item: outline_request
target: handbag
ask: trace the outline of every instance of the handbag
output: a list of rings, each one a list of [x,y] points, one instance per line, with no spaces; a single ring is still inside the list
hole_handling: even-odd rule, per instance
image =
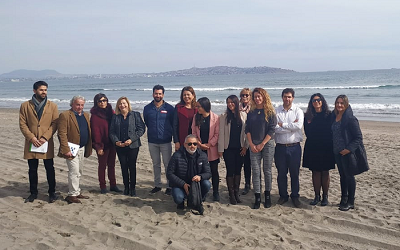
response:
[[[367,171],[369,170],[369,166],[368,164],[366,152],[363,144],[361,143],[359,147],[353,152],[348,154],[349,165],[350,171],[353,175],[357,175]]]
[[[199,210],[199,209],[202,205],[202,198],[200,182],[198,182],[192,181],[191,186],[190,184],[189,192],[187,200],[188,200],[188,207],[190,207],[195,210]]]

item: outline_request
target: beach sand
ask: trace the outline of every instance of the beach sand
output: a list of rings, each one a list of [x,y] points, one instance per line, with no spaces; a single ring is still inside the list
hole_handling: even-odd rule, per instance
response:
[[[143,137],[137,164],[137,197],[129,197],[114,193],[100,194],[97,176],[97,161],[95,153],[85,161],[81,185],[84,194],[91,197],[87,200],[82,200],[82,204],[68,204],[64,201],[67,191],[67,167],[63,158],[55,158],[57,189],[60,199],[52,204],[48,203],[46,174],[43,163],[39,164],[39,197],[32,203],[24,203],[24,199],[29,196],[28,164],[23,158],[23,149],[24,139],[18,127],[18,109],[0,109],[1,157],[0,168],[2,172],[0,179],[0,249],[181,249],[400,249],[400,173],[399,169],[400,129],[399,123],[388,123],[360,121],[371,170],[356,177],[357,183],[355,209],[347,212],[340,212],[337,206],[340,200],[340,189],[338,169],[331,171],[330,204],[326,207],[307,205],[314,198],[310,170],[300,168],[300,198],[304,208],[294,208],[290,201],[281,206],[275,204],[279,198],[276,181],[276,170],[273,166],[272,208],[266,210],[263,206],[258,210],[251,209],[254,196],[252,192],[242,197],[243,204],[230,205],[225,181],[225,167],[222,160],[219,166],[221,203],[212,202],[210,194],[205,203],[205,212],[203,216],[195,215],[187,210],[177,212],[171,196],[165,195],[163,191],[150,196],[149,192],[153,187],[152,163],[149,155],[146,136]],[[116,170],[118,186],[123,188],[119,161]],[[59,140],[55,138],[57,153]]]

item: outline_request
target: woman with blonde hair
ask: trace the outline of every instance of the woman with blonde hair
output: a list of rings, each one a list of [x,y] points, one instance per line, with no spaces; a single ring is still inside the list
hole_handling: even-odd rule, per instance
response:
[[[277,123],[275,111],[267,91],[262,88],[255,88],[252,93],[252,105],[247,117],[245,132],[249,143],[252,172],[253,187],[255,194],[255,198],[254,209],[259,209],[261,201],[261,160],[263,160],[263,168],[265,184],[265,200],[264,207],[267,208],[271,207],[271,200],[270,193],[272,186],[272,162],[275,150],[273,137],[275,132],[275,127]]]
[[[251,168],[250,155],[250,151],[248,148],[246,152],[242,157],[245,181],[245,186],[242,195],[246,195],[250,190],[251,186]],[[251,96],[251,89],[247,88],[243,88],[240,93],[240,99],[239,110],[242,113],[248,114],[250,110],[252,97]]]
[[[121,166],[123,181],[125,187],[124,191],[124,195],[136,196],[136,192],[135,188],[136,184],[136,164],[139,148],[141,145],[140,137],[145,133],[145,125],[139,112],[132,111],[130,103],[127,97],[120,97],[117,102],[116,106],[115,115],[112,117],[109,134],[112,143],[116,146],[116,150]]]

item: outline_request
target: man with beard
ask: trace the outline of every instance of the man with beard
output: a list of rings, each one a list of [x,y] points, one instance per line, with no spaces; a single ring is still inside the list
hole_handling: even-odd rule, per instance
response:
[[[274,158],[278,173],[277,179],[280,198],[277,203],[281,205],[288,201],[289,196],[287,189],[287,174],[289,170],[291,181],[291,197],[293,205],[298,208],[302,206],[299,200],[299,174],[301,158],[301,148],[300,143],[303,139],[302,132],[304,117],[303,111],[298,107],[292,104],[296,93],[291,88],[287,88],[282,91],[282,96],[283,104],[276,108],[277,124],[275,130],[275,139],[276,145]]]
[[[154,187],[149,193],[156,193],[160,191],[162,186],[161,177],[161,156],[165,169],[167,167],[172,153],[172,145],[171,145],[173,129],[173,123],[174,107],[163,100],[165,90],[163,86],[159,85],[153,86],[153,101],[144,107],[143,115],[145,123],[148,129],[147,136],[148,134],[148,145],[151,158],[153,163],[154,183]],[[165,194],[169,195],[171,194],[171,190],[168,184]]]
[[[54,145],[53,136],[57,129],[58,111],[57,105],[47,99],[48,84],[42,80],[34,83],[33,88],[34,96],[33,94],[32,99],[21,104],[20,110],[19,121],[20,130],[25,138],[24,159],[28,159],[30,190],[30,195],[24,202],[32,202],[37,198],[38,192],[37,186],[38,184],[38,169],[39,159],[42,159],[46,170],[47,179],[49,187],[48,191],[49,197],[49,203],[53,203],[57,198],[55,191],[56,182],[55,178],[54,161]],[[43,150],[39,150],[38,148],[43,148]]]
[[[204,200],[211,187],[211,184],[209,180],[211,177],[211,172],[207,154],[198,148],[198,141],[196,135],[190,134],[185,139],[184,145],[174,153],[170,160],[167,170],[167,177],[172,188],[172,197],[177,205],[177,209],[183,210],[185,208],[184,203],[185,198],[189,195],[189,189],[192,182],[200,182],[202,200]],[[195,209],[202,215],[204,210],[202,204]]]

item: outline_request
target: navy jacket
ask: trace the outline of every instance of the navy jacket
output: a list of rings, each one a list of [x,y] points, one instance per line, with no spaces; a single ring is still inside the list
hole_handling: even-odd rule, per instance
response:
[[[173,127],[174,107],[169,104],[165,101],[158,110],[154,104],[154,100],[152,102],[144,107],[143,115],[145,123],[148,129],[148,142],[158,144],[170,143],[172,140],[173,131]]]
[[[139,112],[131,111],[131,113],[128,118],[129,118],[129,122],[128,135],[132,142],[129,146],[131,149],[140,147],[141,145],[140,137],[144,134],[145,130],[145,125],[141,117]],[[116,142],[120,141],[120,137],[121,121],[122,115],[120,114],[116,115],[114,114],[111,121],[109,132],[109,136],[114,146],[115,146]]]
[[[169,162],[167,170],[167,178],[171,187],[176,187],[183,188],[185,183],[184,179],[186,179],[188,161],[186,155],[186,150],[183,145],[180,149],[173,154]],[[211,172],[207,156],[207,154],[203,152],[199,149],[197,149],[196,153],[197,171],[198,175],[201,176],[201,180],[210,179],[211,177]],[[192,183],[187,183],[190,184]]]

